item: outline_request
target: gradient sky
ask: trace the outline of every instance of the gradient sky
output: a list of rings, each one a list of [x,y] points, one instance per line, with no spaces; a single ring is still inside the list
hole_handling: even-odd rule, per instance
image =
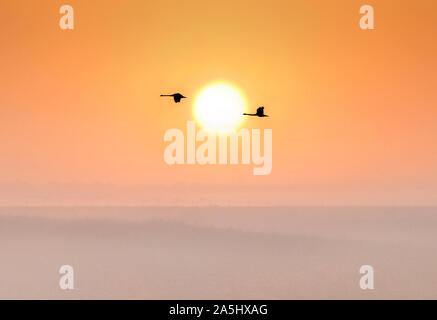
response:
[[[175,1],[137,1],[81,0],[59,1],[5,0],[0,3],[1,37],[0,86],[0,204],[60,204],[69,195],[72,204],[111,203],[109,192],[102,196],[100,188],[112,189],[122,204],[153,203],[176,204],[159,189],[177,193],[188,185],[195,190],[182,197],[189,203],[223,204],[248,203],[266,190],[276,190],[264,204],[299,204],[437,204],[437,41],[436,1],[432,0],[405,1],[399,0],[271,1],[211,1],[197,0]],[[192,98],[206,85],[220,80],[231,83],[243,92],[251,109],[262,104],[271,117],[267,119],[250,118],[245,120],[242,127],[273,128],[273,170],[269,176],[252,176],[252,166],[167,166],[163,160],[165,130],[172,128],[185,129],[186,121],[193,119],[193,98],[176,105],[158,96],[162,93],[180,92]],[[68,3],[75,9],[75,29],[67,32],[59,28],[59,7]],[[364,31],[359,28],[360,5],[371,4],[375,9],[375,31]],[[155,191],[152,199],[140,192],[131,197],[133,191],[119,191],[143,186]],[[220,195],[210,196],[216,186],[222,186]],[[57,193],[61,184],[63,193]]]

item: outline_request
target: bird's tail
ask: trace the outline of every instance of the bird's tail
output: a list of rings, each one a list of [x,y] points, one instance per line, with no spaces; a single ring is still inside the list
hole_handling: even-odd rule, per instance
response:
[[[242,113],[244,114],[242,115],[254,116],[257,114]]]
[[[171,96],[173,95],[168,95],[162,94],[160,95],[161,97],[166,96]]]

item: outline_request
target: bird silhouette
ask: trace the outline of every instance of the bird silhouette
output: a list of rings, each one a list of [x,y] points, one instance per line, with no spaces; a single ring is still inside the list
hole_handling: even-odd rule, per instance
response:
[[[264,117],[268,117],[268,115],[265,115],[264,112],[264,107],[262,106],[258,108],[257,107],[257,112],[254,114],[243,113],[243,115],[253,116]]]
[[[180,102],[182,98],[186,98],[186,97],[179,93],[173,93],[175,94],[165,95],[162,94],[159,96],[164,97],[170,96],[174,98],[174,102],[177,103],[179,103]]]

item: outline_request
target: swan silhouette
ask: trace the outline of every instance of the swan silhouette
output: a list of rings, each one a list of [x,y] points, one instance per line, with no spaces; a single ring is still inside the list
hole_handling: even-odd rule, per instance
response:
[[[162,97],[166,97],[170,96],[174,98],[174,102],[177,103],[179,103],[180,102],[182,98],[186,98],[186,97],[179,93],[173,93],[175,94],[165,95],[161,94],[160,96]]]
[[[253,116],[262,117],[268,117],[268,115],[265,115],[264,112],[264,107],[262,106],[258,108],[257,107],[257,112],[254,114],[243,113],[243,115]]]

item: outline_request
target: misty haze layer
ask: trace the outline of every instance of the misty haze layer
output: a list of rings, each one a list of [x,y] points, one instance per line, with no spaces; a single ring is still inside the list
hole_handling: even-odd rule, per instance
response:
[[[206,208],[91,208],[0,208],[0,298],[44,299],[49,298],[69,299],[73,298],[130,299],[286,299],[356,298],[361,299],[388,298],[437,299],[437,208]],[[59,267],[66,264],[74,266],[75,290],[65,292],[59,288]],[[365,292],[359,288],[360,265],[372,265],[375,271],[375,290]]]

